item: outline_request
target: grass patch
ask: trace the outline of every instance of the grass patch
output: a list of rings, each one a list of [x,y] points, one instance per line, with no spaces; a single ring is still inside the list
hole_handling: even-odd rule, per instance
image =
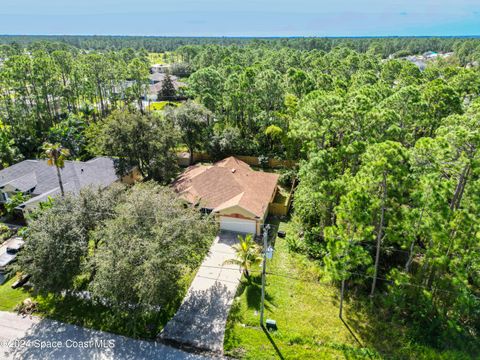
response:
[[[64,296],[60,297],[46,296],[39,296],[34,299],[38,302],[38,315],[43,316],[63,322],[80,326],[141,339],[154,339],[158,334],[166,323],[174,314],[179,304],[179,300],[173,301],[170,305],[165,307],[160,311],[154,311],[135,316],[131,311],[118,311],[106,306],[77,298],[73,296]]]
[[[265,317],[276,320],[279,330],[268,335],[259,327],[261,286],[260,274],[254,277],[250,283],[244,278],[238,292],[234,307],[230,314],[224,344],[225,351],[228,355],[248,359],[275,359],[279,358],[292,359],[318,359],[343,357],[346,353],[361,357],[366,350],[359,349],[354,339],[338,317],[338,301],[336,288],[320,281],[318,269],[314,266],[310,267],[297,259],[299,255],[289,254],[285,239],[277,238],[273,259],[267,263],[267,279],[265,311]],[[281,230],[286,230],[285,224],[280,224]]]
[[[16,277],[12,277],[12,278],[0,286],[0,311],[14,311],[16,306],[22,302],[31,295],[27,291],[22,289],[12,289],[11,286],[16,280]]]
[[[162,53],[149,53],[148,56],[149,60],[151,65],[158,64],[165,64],[164,59],[164,54]]]
[[[167,52],[159,53],[154,53],[152,52],[148,54],[148,57],[151,65],[158,64],[162,64],[160,65],[172,63],[179,61],[180,57],[174,52],[168,51]]]
[[[174,300],[160,311],[143,314],[140,316],[133,317],[131,312],[124,311],[124,312],[115,311],[111,308],[72,296],[35,296],[27,290],[21,289],[12,289],[11,285],[17,279],[14,277],[0,286],[0,311],[8,311],[13,312],[18,304],[22,303],[27,298],[31,298],[38,303],[38,310],[35,315],[57,320],[62,322],[136,338],[149,339],[154,339],[166,323],[175,313],[183,297],[181,296]]]
[[[183,289],[177,296],[159,310],[136,314],[132,311],[120,311],[104,305],[70,295],[60,296],[46,295],[34,295],[33,292],[22,288],[12,290],[11,285],[17,280],[15,276],[0,286],[0,311],[14,312],[17,305],[21,304],[25,299],[30,298],[38,303],[37,310],[34,315],[48,318],[75,325],[140,339],[155,339],[164,326],[173,316],[181,303],[189,285],[195,276],[196,271],[192,271],[182,279]],[[82,284],[83,275],[78,282]]]
[[[273,259],[267,263],[267,285],[266,289],[265,318],[275,319],[279,328],[276,332],[265,333],[259,325],[261,288],[261,280],[258,268],[250,282],[243,278],[237,293],[237,296],[230,312],[225,336],[224,349],[226,354],[236,358],[253,359],[442,359],[471,359],[464,352],[450,351],[441,351],[413,343],[408,339],[405,328],[387,321],[377,312],[358,302],[346,300],[344,306],[344,323],[339,317],[339,289],[331,284],[318,265],[303,255],[289,252],[286,240],[277,237]],[[292,231],[289,223],[279,223],[281,230]]]
[[[162,111],[167,105],[172,106],[178,106],[179,104],[174,102],[166,101],[161,101],[157,102],[153,102],[148,105],[147,108],[148,111]]]

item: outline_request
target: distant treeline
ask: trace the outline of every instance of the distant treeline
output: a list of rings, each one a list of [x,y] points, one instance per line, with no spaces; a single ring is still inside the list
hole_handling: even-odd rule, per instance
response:
[[[10,44],[15,43],[23,47],[30,47],[32,43],[45,42],[45,41],[63,43],[80,49],[95,50],[115,50],[124,48],[145,49],[151,52],[160,52],[173,51],[182,46],[189,45],[237,45],[244,46],[254,44],[261,44],[271,46],[275,48],[288,47],[300,50],[311,50],[315,49],[327,52],[338,46],[348,47],[359,52],[372,51],[385,57],[392,54],[403,55],[422,53],[428,51],[448,52],[458,50],[466,47],[470,53],[473,49],[480,49],[480,38],[470,37],[442,37],[438,38],[428,37],[395,37],[379,38],[375,37],[359,38],[343,38],[331,37],[327,38],[305,37],[278,38],[226,37],[166,37],[132,36],[66,36],[40,35],[36,36],[28,35],[0,35],[0,44]]]

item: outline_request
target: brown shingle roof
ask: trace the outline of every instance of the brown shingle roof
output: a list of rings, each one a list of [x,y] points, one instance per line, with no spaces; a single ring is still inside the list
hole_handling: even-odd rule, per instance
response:
[[[275,191],[279,175],[275,174],[255,171],[251,169],[249,165],[242,161],[234,157],[230,157],[211,165],[198,165],[190,166],[173,184],[174,189],[186,200],[192,203],[200,203],[202,207],[213,209],[213,211],[217,211],[237,205],[243,208],[257,217],[263,217],[268,208],[269,203]]]

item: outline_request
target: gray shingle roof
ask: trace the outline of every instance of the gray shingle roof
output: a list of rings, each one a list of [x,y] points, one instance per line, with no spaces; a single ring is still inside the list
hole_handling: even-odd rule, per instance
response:
[[[36,202],[59,193],[59,187],[56,168],[47,164],[47,160],[25,160],[0,171],[0,190],[8,185],[23,192],[32,190],[32,198],[24,204]],[[91,185],[96,186],[105,187],[118,180],[114,165],[114,160],[106,157],[98,157],[86,162],[74,161],[66,161],[64,168],[60,170],[65,190],[67,192],[77,193],[80,189]]]
[[[32,173],[28,173],[5,184],[0,185],[0,188],[9,185],[9,187],[16,190],[17,191],[21,191],[23,192],[28,191],[32,189],[37,185],[37,181],[35,172],[30,172]]]

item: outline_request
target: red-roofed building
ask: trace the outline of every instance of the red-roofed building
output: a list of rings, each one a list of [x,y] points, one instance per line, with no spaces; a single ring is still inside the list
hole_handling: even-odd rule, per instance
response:
[[[260,227],[264,222],[268,214],[269,204],[273,202],[276,194],[279,175],[270,173],[255,171],[246,163],[234,157],[230,157],[210,165],[197,165],[191,166],[174,182],[173,186],[176,192],[189,203],[197,205],[204,211],[214,213],[219,220],[221,229],[245,233],[259,234],[261,231]]]

